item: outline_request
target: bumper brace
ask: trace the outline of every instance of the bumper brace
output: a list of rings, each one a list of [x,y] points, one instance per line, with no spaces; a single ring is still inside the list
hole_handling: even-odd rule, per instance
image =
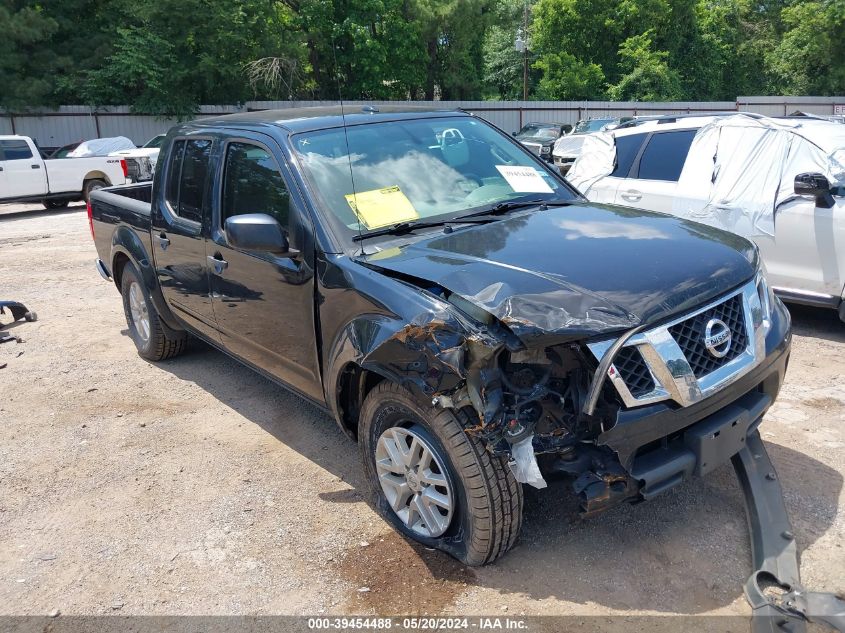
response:
[[[804,633],[807,623],[824,623],[841,632],[845,633],[845,599],[830,593],[807,591],[801,586],[797,545],[794,538],[776,472],[758,432],[754,431],[747,438],[746,446],[733,457],[732,461],[744,495],[751,540],[752,557],[754,570],[745,585],[745,595],[752,608],[751,633]]]

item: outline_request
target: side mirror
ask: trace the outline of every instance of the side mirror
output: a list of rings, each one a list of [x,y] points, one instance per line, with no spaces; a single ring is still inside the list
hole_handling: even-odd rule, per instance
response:
[[[230,245],[244,250],[270,252],[277,255],[293,257],[299,253],[290,247],[287,233],[281,226],[276,219],[266,214],[257,213],[255,214],[246,214],[229,217],[225,223],[225,230],[227,239]]]
[[[823,174],[817,173],[803,173],[795,176],[794,183],[794,191],[796,195],[807,196],[811,196],[815,198],[817,206],[823,208],[831,208],[834,204],[829,182]]]

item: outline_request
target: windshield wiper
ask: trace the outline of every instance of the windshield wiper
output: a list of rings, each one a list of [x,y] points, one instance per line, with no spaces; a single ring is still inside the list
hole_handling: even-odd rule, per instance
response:
[[[535,199],[533,200],[520,200],[499,202],[488,209],[455,218],[455,221],[462,221],[468,218],[472,218],[481,216],[500,215],[518,209],[537,206],[544,209],[550,206],[567,206],[573,203],[573,200],[557,200]]]
[[[477,220],[457,218],[459,219],[448,219],[436,221],[412,221],[402,222],[352,236],[352,241],[360,241],[367,238],[388,235],[401,235],[419,229],[442,226],[447,226],[453,224],[482,224],[490,221],[481,219]]]

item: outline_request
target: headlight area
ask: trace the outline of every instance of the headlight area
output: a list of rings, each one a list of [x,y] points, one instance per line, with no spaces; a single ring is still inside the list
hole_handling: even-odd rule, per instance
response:
[[[767,280],[765,268],[761,259],[761,266],[756,278],[756,282],[757,293],[760,301],[762,314],[761,317],[763,328],[767,331],[771,328],[772,322],[772,310],[776,300],[774,293]]]

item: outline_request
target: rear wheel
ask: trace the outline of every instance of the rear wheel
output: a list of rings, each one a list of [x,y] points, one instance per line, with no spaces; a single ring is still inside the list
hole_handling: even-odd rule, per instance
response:
[[[86,180],[84,184],[83,191],[83,197],[86,204],[90,198],[90,194],[94,191],[107,187],[108,185],[105,181],[98,179],[94,179],[90,180]]]
[[[521,526],[523,497],[521,486],[514,478],[504,459],[488,453],[482,443],[463,431],[472,423],[466,412],[436,408],[418,403],[407,390],[387,381],[378,384],[364,401],[360,416],[359,438],[365,470],[374,492],[378,510],[391,525],[403,534],[428,546],[443,550],[467,565],[481,565],[491,562],[509,550],[515,543]]]
[[[69,203],[69,200],[53,199],[46,199],[41,203],[45,208],[49,210],[62,209],[67,207]]]
[[[121,278],[121,288],[124,310],[130,334],[140,355],[149,360],[158,361],[173,357],[185,350],[188,336],[184,333],[175,333],[168,337],[165,333],[147,290],[135,266],[131,263],[126,263]]]

